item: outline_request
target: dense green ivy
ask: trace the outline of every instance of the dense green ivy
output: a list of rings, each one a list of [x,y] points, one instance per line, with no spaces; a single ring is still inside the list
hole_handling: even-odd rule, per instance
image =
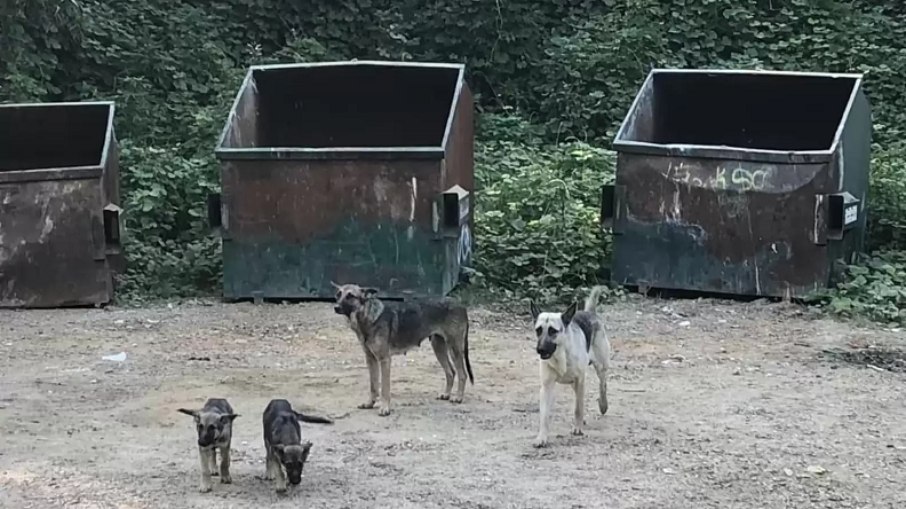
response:
[[[562,260],[530,247],[544,233],[568,235],[556,242],[580,242],[583,248],[600,249],[605,260],[610,243],[594,226],[595,188],[613,169],[607,145],[646,73],[654,67],[760,68],[864,73],[875,120],[876,163],[872,183],[872,248],[906,250],[906,201],[903,136],[906,129],[906,8],[897,0],[563,0],[344,0],[248,0],[109,2],[101,0],[7,0],[0,4],[0,101],[112,99],[117,103],[116,130],[124,148],[123,167],[130,266],[123,288],[133,294],[180,295],[213,290],[219,281],[218,244],[205,228],[200,216],[204,193],[217,187],[217,173],[212,151],[231,100],[247,65],[255,63],[357,58],[465,62],[469,68],[469,80],[485,118],[478,149],[479,210],[477,268],[489,285],[525,278],[534,291],[589,285],[598,277],[594,261]],[[557,213],[518,201],[529,199],[529,183],[541,178],[560,179],[564,185],[547,189],[549,200],[575,199],[571,206]]]

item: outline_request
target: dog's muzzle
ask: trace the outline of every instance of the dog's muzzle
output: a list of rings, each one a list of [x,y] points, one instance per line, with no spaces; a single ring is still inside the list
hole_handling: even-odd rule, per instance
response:
[[[351,306],[341,304],[334,306],[334,310],[336,314],[340,314],[349,317],[354,310]]]
[[[216,437],[216,433],[211,429],[209,429],[199,434],[197,442],[200,447],[209,447],[215,444]]]
[[[542,360],[547,360],[551,358],[554,353],[556,349],[556,344],[541,344],[535,349]]]

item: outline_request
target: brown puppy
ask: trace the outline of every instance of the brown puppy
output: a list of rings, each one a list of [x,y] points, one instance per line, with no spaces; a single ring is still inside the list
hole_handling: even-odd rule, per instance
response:
[[[216,449],[220,449],[221,456],[220,473],[221,483],[227,484],[231,483],[230,466],[230,455],[232,423],[237,416],[226,399],[212,398],[207,400],[201,410],[193,410],[182,408],[178,409],[179,412],[193,417],[196,425],[197,437],[201,469],[201,479],[199,489],[202,493],[212,491],[211,475],[216,475]]]

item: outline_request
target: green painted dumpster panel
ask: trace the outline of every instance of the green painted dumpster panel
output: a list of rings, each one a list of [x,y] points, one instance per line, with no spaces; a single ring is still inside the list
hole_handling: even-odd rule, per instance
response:
[[[331,284],[331,279],[340,284],[348,282],[377,287],[385,294],[397,296],[406,294],[441,295],[451,291],[451,279],[447,276],[453,269],[448,266],[446,253],[457,241],[425,233],[407,224],[364,224],[348,221],[328,235],[301,244],[289,243],[274,237],[224,242],[224,296],[235,299],[255,297],[256,293],[268,298],[322,298],[332,296],[335,291]]]

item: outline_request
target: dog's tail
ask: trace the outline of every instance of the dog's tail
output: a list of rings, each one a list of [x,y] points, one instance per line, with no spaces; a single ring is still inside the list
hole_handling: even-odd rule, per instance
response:
[[[329,419],[330,418],[314,415],[307,415],[300,412],[295,412],[298,420],[304,422],[308,423],[327,424],[334,424],[333,420]]]
[[[471,384],[474,385],[474,379],[469,357],[468,341],[469,325],[468,318],[466,321],[466,326],[464,342],[464,357],[467,371]]]
[[[592,288],[591,291],[585,301],[584,306],[584,311],[589,312],[595,312],[597,303],[601,295],[605,289],[605,286],[597,285]]]

